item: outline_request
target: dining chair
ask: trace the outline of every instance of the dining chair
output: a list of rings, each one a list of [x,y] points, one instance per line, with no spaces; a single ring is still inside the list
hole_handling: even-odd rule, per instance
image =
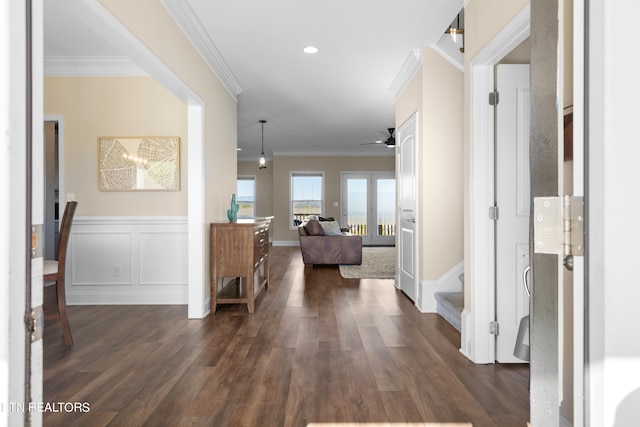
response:
[[[58,249],[58,260],[44,260],[43,280],[45,287],[55,285],[57,305],[44,306],[44,315],[45,321],[49,319],[59,319],[61,323],[65,344],[70,347],[74,345],[66,310],[65,277],[66,257],[71,228],[77,205],[76,201],[67,202],[63,216],[59,234]]]

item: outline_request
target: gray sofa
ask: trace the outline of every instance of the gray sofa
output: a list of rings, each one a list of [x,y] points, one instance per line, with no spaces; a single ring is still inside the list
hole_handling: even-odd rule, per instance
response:
[[[348,229],[341,229],[340,235],[326,235],[319,231],[316,225],[308,221],[298,226],[300,245],[304,264],[308,266],[327,264],[358,265],[362,264],[362,237],[358,235],[353,235],[347,232]]]

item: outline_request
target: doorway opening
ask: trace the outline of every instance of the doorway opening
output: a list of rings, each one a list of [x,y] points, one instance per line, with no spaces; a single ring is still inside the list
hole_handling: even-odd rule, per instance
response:
[[[496,308],[495,279],[495,221],[490,221],[486,211],[495,203],[494,180],[495,157],[494,143],[495,127],[493,106],[489,105],[487,94],[494,91],[495,79],[494,66],[530,36],[530,9],[526,6],[484,49],[475,56],[470,65],[470,129],[470,168],[469,187],[470,249],[472,254],[469,270],[472,286],[470,294],[470,302],[463,311],[461,324],[461,352],[476,363],[495,363],[496,358],[495,343],[495,336],[487,325],[494,321]]]
[[[44,254],[45,259],[57,259],[58,235],[60,215],[60,204],[64,205],[65,198],[63,173],[64,167],[63,152],[64,154],[63,133],[63,120],[62,116],[53,116],[49,115],[44,117],[44,221],[43,226]]]

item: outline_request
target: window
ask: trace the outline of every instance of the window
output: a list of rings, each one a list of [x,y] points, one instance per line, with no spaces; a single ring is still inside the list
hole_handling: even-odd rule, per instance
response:
[[[298,226],[304,219],[307,215],[323,215],[323,179],[324,177],[322,172],[291,172],[291,182],[290,194],[291,206],[290,204],[291,220],[290,225],[292,229]]]
[[[252,218],[256,216],[255,205],[255,177],[251,176],[237,178],[237,195],[236,200],[239,206],[238,214],[238,218]]]

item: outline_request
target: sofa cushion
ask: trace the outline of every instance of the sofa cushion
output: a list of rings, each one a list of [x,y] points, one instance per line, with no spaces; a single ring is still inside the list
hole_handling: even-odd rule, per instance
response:
[[[324,232],[325,237],[326,236],[338,236],[342,235],[342,231],[340,228],[339,224],[335,221],[321,221],[320,225]]]
[[[323,228],[320,223],[316,220],[314,219],[315,220],[310,220],[305,223],[304,226],[307,235],[312,236],[320,236],[325,235]]]

